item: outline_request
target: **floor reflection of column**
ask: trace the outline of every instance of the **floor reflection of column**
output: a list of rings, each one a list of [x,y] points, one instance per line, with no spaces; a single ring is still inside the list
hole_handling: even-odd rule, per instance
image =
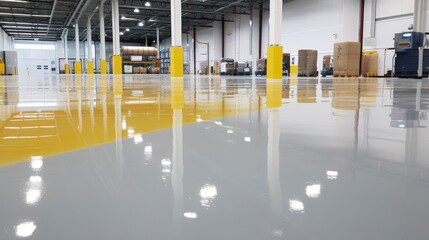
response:
[[[185,214],[185,217],[187,217],[183,210],[184,203],[183,202],[183,176],[184,172],[183,153],[183,137],[182,133],[183,115],[182,111],[184,107],[184,99],[183,82],[183,78],[171,78],[171,106],[173,113],[173,124],[172,129],[173,141],[172,164],[172,172],[171,177],[172,187],[174,199],[173,222],[174,226],[174,234],[179,237],[181,230],[182,214]]]
[[[93,132],[95,127],[94,125],[95,123],[94,114],[94,106],[95,108],[94,99],[94,88],[95,86],[94,81],[94,76],[92,75],[88,75],[88,86],[87,90],[90,106],[90,111],[91,127]]]
[[[267,132],[268,136],[267,151],[267,178],[270,203],[271,228],[272,226],[271,234],[278,237],[284,234],[278,225],[281,221],[282,209],[282,193],[280,181],[280,157],[279,153],[280,131],[280,108],[282,104],[282,80],[267,79],[266,95],[267,99],[268,117],[268,127]]]
[[[281,203],[282,201],[281,187],[279,177],[280,177],[279,168],[280,170],[279,161],[279,148],[280,134],[279,111],[278,107],[272,109],[268,109],[268,134],[267,157],[267,173],[269,193],[271,202],[271,206],[273,213],[280,213],[282,209]]]
[[[82,97],[82,77],[80,76],[76,76],[76,87],[78,103],[78,128],[80,133],[82,133]]]
[[[71,118],[71,114],[70,97],[70,80],[68,74],[66,77],[66,112],[68,117]]]
[[[123,89],[122,76],[118,75],[115,75],[113,81],[114,104],[115,114],[115,153],[117,166],[118,176],[119,179],[122,179],[123,167],[123,154],[122,131],[122,99]]]
[[[101,77],[101,99],[102,105],[103,121],[104,139],[105,140],[109,139],[108,138],[107,111],[107,76],[103,75]]]

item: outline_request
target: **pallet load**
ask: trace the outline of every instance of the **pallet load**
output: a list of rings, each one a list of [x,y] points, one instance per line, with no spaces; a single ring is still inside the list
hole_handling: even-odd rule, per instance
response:
[[[234,75],[235,73],[235,63],[233,59],[230,59],[226,58],[228,59],[222,59],[220,65],[220,75]]]
[[[359,77],[360,53],[360,47],[361,47],[359,42],[343,42],[339,43],[335,43],[334,48],[334,77]]]
[[[317,50],[299,50],[298,55],[298,76],[303,77],[315,77],[318,75],[317,66],[317,58],[318,54]]]
[[[257,76],[262,76],[266,75],[266,70],[267,60],[264,58],[262,59],[257,60],[257,62],[255,74]]]
[[[214,61],[213,70],[213,74],[218,75],[220,74],[220,64],[218,60],[216,60]]]
[[[362,58],[362,76],[367,77],[374,77],[378,76],[378,53],[376,52],[364,52]]]
[[[235,62],[235,75],[251,75],[252,71],[251,63],[247,61],[237,61],[239,62]]]
[[[289,53],[283,53],[283,60],[282,65],[283,75],[285,76],[289,76],[290,74],[290,65],[291,67],[290,60],[291,58]]]
[[[133,67],[133,74],[146,74],[148,73],[148,69],[145,67]]]
[[[332,60],[331,62],[332,58],[331,55],[325,55],[323,58],[323,69],[321,73],[322,76],[325,77],[328,75],[333,75],[333,71]]]
[[[206,61],[201,61],[200,63],[200,67],[199,74],[202,75],[208,75],[209,73],[209,69],[208,62]]]

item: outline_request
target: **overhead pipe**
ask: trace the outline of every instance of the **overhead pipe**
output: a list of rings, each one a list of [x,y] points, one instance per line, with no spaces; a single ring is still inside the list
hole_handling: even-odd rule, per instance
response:
[[[66,28],[68,28],[71,24],[78,11],[85,0],[80,0],[76,7],[74,11],[68,20],[62,33],[62,37],[64,35]]]
[[[57,0],[54,0],[53,6],[51,11],[49,19],[49,23],[48,28],[46,34],[50,33],[49,32],[52,21],[52,20],[55,10],[57,4]]]

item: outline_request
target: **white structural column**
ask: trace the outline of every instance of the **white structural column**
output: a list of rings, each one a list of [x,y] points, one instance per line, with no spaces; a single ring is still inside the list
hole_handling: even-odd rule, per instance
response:
[[[158,59],[160,56],[160,39],[159,32],[160,34],[159,29],[159,28],[157,25],[156,30],[156,41],[157,55]]]
[[[76,55],[75,64],[75,74],[82,74],[82,65],[80,57],[80,47],[79,43],[80,39],[79,34],[79,25],[77,22],[75,25],[75,47],[76,47],[75,51]]]
[[[281,45],[281,33],[282,15],[283,1],[281,0],[270,0],[270,7],[269,30],[269,41],[270,45]]]
[[[171,0],[171,21],[172,41],[172,46],[178,47],[182,47],[182,39],[181,35],[182,31],[182,23],[181,14],[182,16],[181,0]]]
[[[183,77],[183,59],[182,36],[182,18],[181,20],[182,15],[181,0],[171,0],[171,31],[172,45],[170,49],[170,53],[171,75],[173,77]]]
[[[113,0],[111,1],[112,9],[112,20],[113,42],[113,53],[115,56],[119,56],[120,54],[120,48],[119,21],[119,9],[118,0]]]
[[[87,21],[87,49],[88,53],[87,66],[87,73],[90,74],[94,74],[94,66],[93,57],[92,44],[92,40],[91,17],[93,16],[90,16]]]
[[[63,41],[64,41],[64,48],[65,64],[65,74],[69,74],[70,73],[69,70],[69,66],[68,49],[68,29],[66,29]]]
[[[281,45],[281,34],[282,16],[283,0],[270,0],[270,7],[269,30],[269,41],[270,45],[268,46],[267,57],[267,79],[282,79],[282,73],[283,49]]]
[[[112,12],[112,23],[113,37],[113,55],[114,55],[112,59],[113,70],[113,74],[117,75],[121,75],[122,73],[122,59],[120,49],[119,20],[119,5],[118,0],[111,0]]]
[[[426,1],[422,0],[414,0],[414,13],[413,30],[417,32],[423,32],[425,31],[424,24],[424,2]]]
[[[107,74],[107,70],[106,53],[105,34],[105,29],[104,10],[104,1],[102,1],[99,7],[99,19],[100,25],[99,23],[100,31],[100,73],[103,74]]]

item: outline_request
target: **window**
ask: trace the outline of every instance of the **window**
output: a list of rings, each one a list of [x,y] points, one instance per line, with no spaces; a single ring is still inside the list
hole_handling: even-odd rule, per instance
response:
[[[15,49],[27,49],[44,50],[55,50],[56,48],[57,47],[53,44],[49,44],[31,43],[15,43]]]

